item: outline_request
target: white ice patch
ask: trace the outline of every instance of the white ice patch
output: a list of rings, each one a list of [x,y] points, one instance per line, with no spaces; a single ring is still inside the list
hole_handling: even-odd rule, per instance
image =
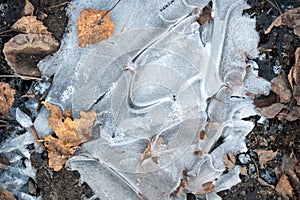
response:
[[[115,25],[114,35],[108,40],[85,48],[79,48],[77,42],[77,19],[81,10],[89,7],[102,10],[109,9],[113,4],[111,0],[96,1],[73,0],[70,5],[67,12],[70,19],[68,27],[69,31],[62,42],[61,49],[52,57],[47,58],[38,65],[45,76],[55,74],[52,88],[46,100],[59,105],[63,108],[71,107],[76,118],[82,110],[95,110],[97,114],[97,126],[94,133],[98,138],[83,145],[87,156],[76,156],[69,160],[68,166],[79,171],[83,180],[88,183],[98,197],[103,200],[114,199],[136,199],[143,198],[151,200],[164,199],[185,199],[185,195],[177,197],[171,195],[179,185],[183,170],[187,171],[188,185],[186,192],[203,193],[202,184],[212,181],[216,188],[208,195],[210,199],[218,199],[217,192],[229,188],[239,182],[239,166],[224,175],[225,167],[223,161],[223,155],[229,152],[242,152],[247,150],[244,139],[253,127],[253,123],[241,120],[246,117],[257,114],[251,100],[245,93],[260,94],[268,94],[271,85],[265,80],[257,78],[255,63],[249,64],[247,71],[244,59],[245,52],[250,59],[258,57],[258,34],[255,30],[255,20],[241,14],[249,7],[243,0],[213,0],[213,18],[211,24],[201,27],[195,22],[203,7],[208,4],[209,0],[121,1],[111,12],[111,18]],[[143,160],[140,158],[151,141],[150,155]],[[44,113],[35,125],[39,130],[43,128],[42,118],[46,118]],[[205,130],[205,140],[198,139],[200,130]],[[199,158],[193,152],[202,151],[203,157]],[[220,138],[224,138],[222,144],[214,146]]]

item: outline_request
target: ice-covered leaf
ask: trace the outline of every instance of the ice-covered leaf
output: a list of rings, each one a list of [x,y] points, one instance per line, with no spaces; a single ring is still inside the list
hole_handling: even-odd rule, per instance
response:
[[[95,10],[90,8],[86,8],[88,9],[84,9],[80,14],[80,16],[78,19],[78,43],[80,47],[84,47],[90,44],[93,44],[107,39],[113,34],[114,30],[114,24],[111,20],[109,11],[101,10]]]
[[[96,118],[96,113],[92,111],[90,112],[81,112],[81,118],[73,120],[71,117],[70,113],[66,112],[67,113],[63,114],[59,107],[46,102],[42,102],[50,112],[50,116],[48,117],[48,121],[49,125],[53,130],[56,136],[49,135],[44,138],[44,144],[48,151],[49,163],[49,167],[54,169],[55,171],[59,171],[63,166],[70,155],[74,154],[76,148],[83,143],[87,141],[92,139],[92,129],[94,122]]]
[[[2,82],[0,82],[0,114],[7,116],[10,109],[14,101],[14,98],[15,90],[10,87],[8,83]]]
[[[24,127],[24,128],[28,128],[33,125],[31,118],[26,114],[18,108],[17,107],[16,114],[16,119],[20,125]]]

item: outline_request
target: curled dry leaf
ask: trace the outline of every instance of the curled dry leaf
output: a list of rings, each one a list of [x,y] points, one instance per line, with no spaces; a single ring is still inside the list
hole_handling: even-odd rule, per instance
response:
[[[16,74],[23,75],[38,77],[40,76],[40,70],[36,67],[34,63],[25,63],[19,64],[16,57],[20,54],[28,54],[32,55],[37,54],[44,54],[44,55],[52,53],[58,49],[59,44],[52,36],[41,34],[34,34],[28,33],[30,34],[21,34],[17,35],[9,40],[4,46],[3,52],[6,60],[8,64]]]
[[[282,194],[283,197],[287,199],[289,198],[287,197],[293,197],[293,189],[288,178],[285,174],[282,174],[279,181],[276,186],[275,190],[279,193]]]
[[[1,187],[0,188],[0,200],[16,200],[16,199],[13,194],[14,193],[9,192],[11,191],[6,190]]]
[[[266,34],[270,33],[274,26],[277,27],[283,25],[294,29],[294,34],[300,36],[300,7],[296,8],[289,10],[282,14],[274,20],[270,26],[269,26],[265,32],[265,34]]]
[[[28,33],[34,33],[47,35],[51,35],[51,34],[43,24],[44,23],[38,20],[37,20],[35,16],[25,16],[21,18],[11,26],[11,29],[17,31],[17,32]]]
[[[288,79],[291,86],[292,87],[293,95],[296,100],[298,105],[300,105],[300,48],[297,48],[295,52],[295,64],[290,71],[289,76],[288,74]]]
[[[3,116],[7,116],[10,109],[11,108],[14,101],[14,98],[15,90],[10,87],[8,83],[2,82],[0,82],[0,112]]]
[[[86,112],[80,112],[81,118],[73,120],[70,115],[70,111],[67,111],[64,115],[61,110],[58,106],[46,102],[42,102],[50,112],[48,119],[49,126],[54,132],[56,136],[54,137],[51,135],[44,137],[44,144],[48,151],[49,167],[54,169],[55,171],[59,171],[63,166],[67,160],[70,155],[74,154],[75,150],[79,145],[92,139],[92,129],[96,118],[96,114],[94,111]]]
[[[229,153],[223,156],[223,160],[225,165],[227,169],[233,169],[235,167],[236,159],[235,155],[231,152],[229,152]]]
[[[113,34],[114,30],[114,24],[111,20],[109,12],[104,10],[95,10],[90,8],[86,8],[88,9],[84,9],[80,14],[80,16],[78,19],[78,43],[80,47],[84,47],[90,44],[93,44],[108,39]]]
[[[5,56],[5,59],[14,72],[19,75],[38,77],[40,76],[40,72],[35,63],[32,62],[32,59],[28,59],[28,62],[21,63],[17,61],[17,57],[21,54],[30,56],[37,54],[40,56],[45,56],[48,54],[55,52],[58,48],[59,44],[47,29],[41,21],[37,20],[35,16],[25,16],[20,19],[13,25],[12,25],[11,29],[25,34],[19,34],[12,38],[4,45],[3,52]]]
[[[273,82],[271,83],[272,91],[279,95],[280,99],[280,103],[286,103],[290,102],[292,97],[292,93],[290,87],[286,74],[283,71],[279,76],[275,78]]]
[[[274,152],[271,150],[255,149],[254,152],[256,152],[258,154],[260,167],[263,168],[265,167],[263,165],[272,160],[276,157],[277,153],[277,152],[278,151]]]

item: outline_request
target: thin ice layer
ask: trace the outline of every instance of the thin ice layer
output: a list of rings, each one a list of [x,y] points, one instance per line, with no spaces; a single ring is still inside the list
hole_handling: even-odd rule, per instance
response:
[[[95,140],[84,144],[85,154],[93,159],[79,156],[68,161],[70,167],[79,171],[84,181],[88,183],[100,199],[111,199],[114,190],[113,199],[134,199],[135,197],[151,199],[172,199],[183,176],[183,171],[187,171],[188,186],[185,191],[201,194],[207,192],[202,186],[209,181],[216,187],[210,194],[211,199],[218,199],[216,192],[229,188],[238,182],[238,167],[224,175],[223,155],[229,152],[246,151],[244,139],[254,125],[241,119],[257,114],[254,110],[251,99],[245,96],[245,92],[258,93],[268,93],[269,85],[261,80],[258,87],[251,87],[251,82],[258,80],[245,70],[244,52],[251,58],[257,56],[258,35],[255,31],[255,21],[242,14],[242,10],[248,8],[244,1],[226,0],[213,1],[214,18],[210,25],[200,27],[196,20],[202,9],[209,1],[134,1],[121,1],[111,12],[112,19],[115,24],[115,34],[108,41],[83,49],[77,48],[76,27],[75,22],[79,12],[87,7],[107,9],[112,5],[111,1],[95,1],[84,2],[74,0],[68,11],[71,18],[69,27],[72,32],[66,35],[60,51],[52,58],[48,58],[49,63],[60,63],[55,75],[53,86],[46,100],[58,104],[63,108],[72,107],[75,116],[82,110],[94,109],[97,113],[97,122],[94,130]],[[45,75],[54,73],[53,68],[48,68],[41,62],[41,68]],[[35,127],[40,128],[45,115],[41,115]],[[204,138],[198,138],[202,129],[206,133]],[[222,143],[216,147],[217,141],[223,138]],[[106,182],[117,182],[116,187]],[[76,10],[71,8],[76,5]]]

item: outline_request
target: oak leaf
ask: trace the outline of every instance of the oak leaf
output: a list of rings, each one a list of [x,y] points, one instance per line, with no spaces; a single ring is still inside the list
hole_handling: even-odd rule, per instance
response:
[[[108,39],[113,34],[114,30],[114,24],[111,20],[109,12],[104,10],[96,10],[89,8],[82,10],[78,19],[78,43],[80,47],[84,47],[90,44],[93,44]]]
[[[83,143],[88,141],[92,139],[92,130],[96,117],[96,113],[93,111],[80,113],[81,117],[80,119],[72,119],[70,110],[68,110],[63,114],[61,110],[58,106],[51,104],[47,102],[42,102],[45,106],[50,112],[48,119],[49,127],[54,131],[55,135],[49,135],[44,138],[44,144],[48,151],[49,167],[54,169],[55,171],[59,171],[63,166],[69,157],[69,156],[74,154],[77,147]]]
[[[8,83],[2,82],[0,82],[0,112],[2,115],[7,116],[10,109],[11,108],[14,101],[14,98],[15,90],[10,87]]]

